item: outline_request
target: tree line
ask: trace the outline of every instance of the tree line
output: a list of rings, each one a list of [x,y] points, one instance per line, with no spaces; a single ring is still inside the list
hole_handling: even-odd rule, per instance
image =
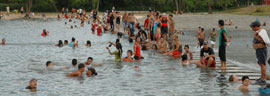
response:
[[[41,12],[60,12],[63,7],[71,9],[72,8],[77,8],[75,9],[81,8],[86,10],[87,11],[91,11],[92,9],[96,9],[100,11],[111,10],[114,6],[116,10],[123,11],[130,11],[128,10],[137,11],[146,11],[150,9],[152,10],[156,10],[164,12],[182,11],[185,12],[205,12],[212,13],[212,11],[217,11],[231,9],[245,6],[250,5],[252,4],[257,5],[263,4],[264,0],[0,0],[0,10],[5,11],[7,6],[9,6],[11,10],[15,10],[15,9],[19,10],[22,7],[24,7],[26,11]]]

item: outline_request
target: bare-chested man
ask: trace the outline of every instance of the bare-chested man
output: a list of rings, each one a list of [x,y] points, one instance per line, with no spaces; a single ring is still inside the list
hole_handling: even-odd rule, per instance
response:
[[[173,15],[171,13],[169,16],[169,36],[172,36],[175,29],[175,21],[173,19]]]
[[[130,26],[131,36],[135,35],[134,34],[135,28],[135,19],[138,23],[138,21],[135,16],[134,13],[130,13],[132,14],[129,16],[129,22]]]
[[[205,39],[205,35],[204,28],[201,28],[201,31],[198,31],[198,39],[200,47],[201,48]]]

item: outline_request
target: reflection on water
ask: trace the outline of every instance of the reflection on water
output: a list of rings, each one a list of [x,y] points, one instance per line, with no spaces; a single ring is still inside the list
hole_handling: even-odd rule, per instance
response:
[[[108,33],[98,36],[92,34],[90,25],[86,24],[84,28],[79,28],[69,29],[70,26],[76,24],[70,23],[64,26],[64,21],[58,22],[54,19],[49,19],[45,20],[41,19],[33,19],[31,20],[16,20],[0,21],[0,38],[6,37],[7,41],[7,46],[0,46],[0,92],[2,96],[19,95],[30,96],[47,95],[52,96],[67,95],[72,96],[80,94],[80,95],[125,96],[141,95],[154,96],[158,95],[163,96],[184,96],[191,96],[195,95],[202,96],[215,96],[219,95],[226,96],[230,96],[243,95],[236,89],[240,83],[232,85],[227,82],[226,75],[221,75],[210,69],[201,69],[194,66],[182,66],[179,62],[179,60],[172,59],[171,57],[153,53],[153,51],[142,51],[142,55],[146,58],[139,62],[114,62],[114,56],[109,55],[105,47],[108,46],[107,41],[115,41],[116,36]],[[92,77],[87,77],[85,74],[83,77],[67,78],[65,75],[71,71],[63,69],[59,70],[46,70],[45,63],[47,61],[53,61],[55,66],[70,66],[72,58],[78,59],[78,63],[86,62],[87,57],[94,57],[94,62],[103,64],[103,66],[95,68],[98,73],[98,76]],[[79,47],[74,49],[66,46],[60,48],[55,46],[58,40],[69,40],[74,36],[79,42]],[[33,93],[25,89],[24,89],[28,84],[29,78],[38,78],[38,91]],[[196,42],[193,36],[180,36],[183,45],[188,44],[193,47],[196,47]],[[132,44],[129,44],[126,39],[120,39],[123,46],[123,51],[132,50]],[[46,37],[41,37],[40,35],[43,29],[47,29],[50,33],[50,36]],[[91,40],[92,46],[91,48],[84,46],[87,40]],[[256,89],[258,87],[257,86],[251,86],[254,90],[248,94],[257,95]],[[124,52],[123,57],[127,54]]]

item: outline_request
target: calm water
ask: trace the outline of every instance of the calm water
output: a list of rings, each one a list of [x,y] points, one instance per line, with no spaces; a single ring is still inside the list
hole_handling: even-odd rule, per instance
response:
[[[99,37],[91,33],[90,29],[90,25],[86,24],[84,28],[79,28],[69,29],[71,23],[64,25],[64,20],[58,22],[54,19],[42,20],[44,19],[37,19],[33,20],[16,20],[0,21],[0,38],[6,37],[7,45],[0,47],[0,96],[47,96],[67,96],[82,95],[119,96],[203,96],[216,96],[220,95],[225,96],[233,96],[244,95],[236,89],[241,83],[228,83],[227,80],[228,76],[223,76],[213,70],[196,68],[196,66],[182,66],[179,61],[163,55],[155,54],[150,51],[141,53],[146,58],[140,62],[125,63],[127,62],[115,63],[114,60],[114,56],[110,56],[105,48],[108,44],[107,41],[115,41],[116,37],[115,35],[105,34]],[[231,61],[240,62],[239,64],[258,68],[254,55],[254,51],[250,48],[246,48],[246,44],[250,44],[250,40],[253,35],[252,31],[238,31],[232,34],[239,38],[234,40],[234,42],[228,50],[228,56]],[[84,62],[89,56],[93,57],[96,64],[102,63],[104,65],[100,67],[95,67],[98,73],[97,77],[67,78],[65,75],[71,71],[67,70],[52,71],[46,70],[45,63],[47,60],[53,61],[55,66],[67,66],[71,65],[71,60],[75,58],[80,62]],[[54,46],[59,40],[70,40],[74,36],[79,42],[79,48],[73,48],[66,46],[61,48]],[[182,43],[191,45],[193,50],[196,42],[193,31],[187,31],[188,36],[181,36],[180,39]],[[25,88],[31,78],[38,78],[38,92],[30,92]],[[126,51],[132,49],[132,44],[129,44],[126,39],[121,39],[124,52],[123,56],[126,56]],[[251,92],[245,95],[259,95],[256,89],[260,86],[252,85],[250,87]],[[46,29],[50,31],[50,36],[44,38],[40,36],[43,29]],[[89,48],[84,46],[87,40],[91,40],[93,46]],[[134,66],[139,66],[139,68],[134,69]]]

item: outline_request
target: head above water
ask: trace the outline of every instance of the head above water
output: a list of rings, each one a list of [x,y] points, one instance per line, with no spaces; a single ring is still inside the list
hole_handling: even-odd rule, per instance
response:
[[[186,61],[188,59],[186,54],[182,55],[182,61]]]
[[[127,56],[128,55],[132,56],[133,54],[132,50],[128,50],[127,52]]]
[[[68,44],[68,40],[64,40],[64,44],[67,45]]]
[[[58,45],[59,46],[63,46],[63,44],[62,40],[59,40]]]
[[[72,64],[73,66],[77,65],[77,59],[72,59]]]
[[[91,41],[89,40],[87,40],[87,44],[86,42],[87,46],[91,46]]]
[[[46,67],[52,66],[52,61],[47,61],[46,63]]]
[[[76,39],[73,37],[72,38],[72,42],[75,42]]]
[[[37,86],[37,79],[33,78],[29,81],[29,86],[32,88],[36,88]]]
[[[87,75],[90,76],[88,75],[92,76],[96,76],[97,74],[96,70],[95,69],[91,67],[92,68],[88,68],[88,69]]]
[[[238,77],[235,75],[230,75],[229,80],[229,82],[237,82],[238,81]]]
[[[249,79],[249,77],[247,76],[243,76],[242,78],[242,82],[243,82],[247,79]]]
[[[78,69],[82,71],[84,70],[85,66],[85,65],[81,63],[78,65]]]

